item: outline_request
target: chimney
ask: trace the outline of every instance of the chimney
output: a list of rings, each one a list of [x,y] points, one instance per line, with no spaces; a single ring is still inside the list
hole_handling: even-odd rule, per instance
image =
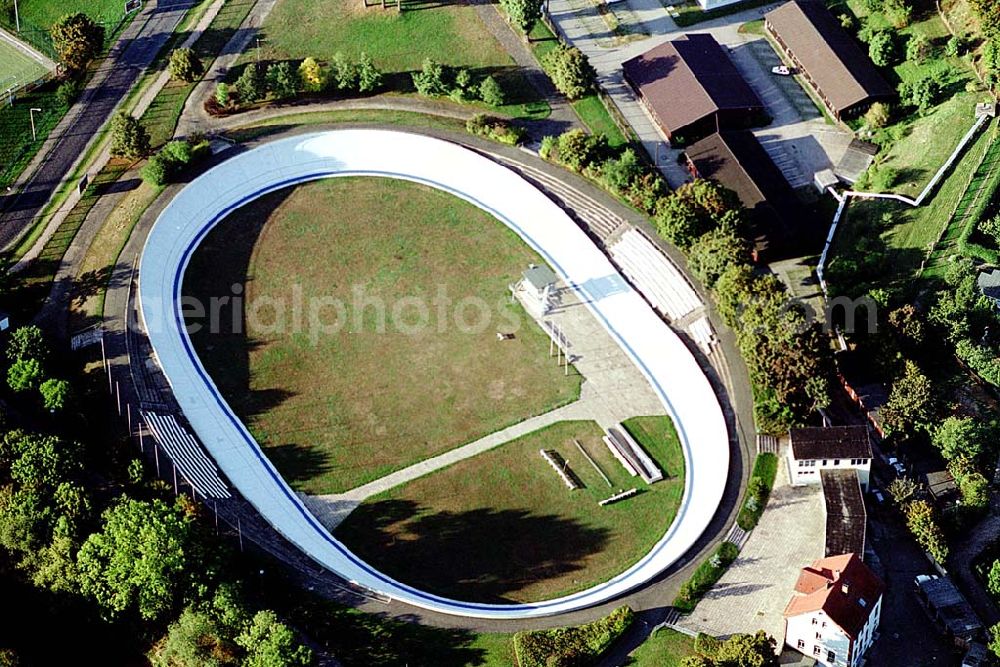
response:
[[[844,595],[848,595],[850,590],[850,586],[849,582],[844,581],[841,585],[842,592]]]

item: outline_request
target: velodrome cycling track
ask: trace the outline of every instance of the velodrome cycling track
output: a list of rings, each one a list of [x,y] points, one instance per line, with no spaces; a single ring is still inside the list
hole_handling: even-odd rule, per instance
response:
[[[477,618],[520,619],[559,614],[605,603],[650,581],[684,555],[705,531],[721,501],[728,476],[730,451],[727,425],[717,397],[691,352],[632,287],[577,224],[542,192],[509,169],[469,149],[438,138],[392,130],[350,129],[303,135],[270,142],[226,160],[180,190],[157,218],[145,243],[139,267],[139,298],[148,337],[179,406],[212,457],[233,485],[277,531],[320,564],[347,580],[411,605],[443,613]],[[221,395],[201,363],[184,328],[180,300],[184,273],[193,253],[209,231],[230,212],[267,193],[308,181],[337,176],[393,177],[420,183],[451,193],[494,215],[540,254],[580,298],[646,377],[676,425],[686,465],[685,490],[676,518],[662,539],[639,562],[609,581],[574,594],[544,602],[500,605],[458,601],[432,595],[389,578],[356,557],[310,514]],[[364,233],[365,221],[359,221],[358,233]]]

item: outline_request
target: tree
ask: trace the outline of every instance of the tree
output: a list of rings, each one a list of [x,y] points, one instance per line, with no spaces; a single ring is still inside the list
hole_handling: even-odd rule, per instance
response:
[[[220,667],[239,664],[237,649],[218,622],[209,612],[188,606],[183,611],[178,619],[169,626],[166,637],[155,647],[151,655],[151,661],[154,667]]]
[[[940,527],[935,518],[932,506],[926,500],[916,500],[909,503],[906,508],[906,514],[907,526],[919,544],[937,562],[943,566],[947,558],[949,550]]]
[[[358,87],[359,74],[357,65],[349,59],[341,52],[337,52],[331,61],[329,83],[340,91],[355,91]]]
[[[912,62],[922,62],[929,54],[931,48],[931,44],[928,38],[923,33],[916,33],[909,38],[906,47],[906,60]]]
[[[905,507],[915,496],[918,490],[918,487],[915,481],[906,477],[901,477],[894,480],[888,485],[887,490],[895,503],[901,508]]]
[[[972,509],[981,510],[988,508],[990,497],[990,483],[983,474],[976,470],[973,470],[957,478],[958,485],[962,498],[962,506]]]
[[[298,69],[304,90],[313,93],[321,92],[327,86],[327,76],[322,66],[313,57],[306,57],[300,64]]]
[[[376,91],[383,85],[383,75],[381,71],[367,53],[362,52],[359,58],[357,67],[358,89],[360,93],[367,93]]]
[[[870,129],[881,129],[888,125],[890,118],[890,109],[888,104],[880,102],[875,102],[865,114],[865,120]]]
[[[60,411],[65,408],[69,400],[71,393],[71,386],[68,381],[51,378],[41,383],[39,389],[43,399],[44,408],[53,412]]]
[[[913,361],[906,360],[904,374],[894,382],[887,403],[882,411],[883,426],[887,435],[899,434],[910,435],[918,431],[926,431],[930,426],[934,413],[933,390],[930,380],[924,375]]]
[[[19,456],[11,463],[10,477],[24,487],[46,491],[53,490],[82,470],[82,458],[79,445],[62,441],[53,436],[44,436],[33,434],[24,434],[18,446],[20,450]]]
[[[19,393],[37,389],[42,380],[42,369],[40,363],[35,359],[23,358],[17,360],[8,368],[7,379],[8,385],[12,391]]]
[[[295,96],[298,92],[301,85],[297,70],[288,61],[278,63],[274,63],[268,66],[265,76],[266,84],[269,92],[277,98],[282,99]]]
[[[990,650],[995,656],[1000,657],[1000,623],[998,623],[989,628],[989,641],[988,646]]]
[[[873,34],[869,42],[869,55],[874,64],[880,67],[887,67],[893,65],[897,57],[897,48],[895,35],[888,31],[880,31]]]
[[[191,83],[199,79],[204,73],[204,68],[200,60],[191,48],[177,48],[171,54],[169,60],[168,68],[172,77],[185,82]]]
[[[592,89],[596,74],[585,55],[577,48],[561,44],[543,57],[542,64],[558,90],[571,99],[577,99],[582,97]]]
[[[193,564],[186,561],[190,530],[189,521],[177,507],[170,507],[160,500],[145,502],[126,497],[104,512],[102,530],[90,535],[81,547],[77,559],[80,575],[81,590],[115,615],[134,607],[144,619],[156,619],[173,607],[177,595],[183,588],[185,573]]]
[[[233,87],[241,104],[251,104],[262,98],[264,94],[264,87],[263,78],[257,63],[249,63],[240,74]]]
[[[224,109],[228,107],[231,101],[231,93],[229,85],[223,82],[217,84],[215,91],[215,100],[218,105]]]
[[[672,193],[660,200],[654,220],[660,235],[668,241],[682,249],[688,249],[703,234],[707,231],[705,220],[688,201]]]
[[[934,445],[939,448],[943,457],[949,461],[959,456],[965,456],[973,460],[978,458],[983,452],[986,446],[988,437],[983,428],[977,421],[969,417],[948,416],[933,432],[932,439]]]
[[[497,107],[502,106],[505,102],[505,97],[504,92],[500,85],[493,76],[486,76],[479,85],[479,96],[486,105]]]
[[[104,28],[97,24],[84,13],[76,13],[61,17],[50,29],[50,33],[55,51],[60,61],[65,67],[73,72],[82,72],[94,58],[98,56],[102,48],[104,40]]]
[[[680,664],[684,667],[777,667],[779,662],[776,650],[777,642],[762,630],[752,634],[741,633],[733,635],[723,642],[700,634],[695,644],[696,655],[685,658]]]
[[[749,256],[749,249],[746,241],[731,231],[719,228],[709,231],[691,245],[689,253],[689,264],[692,271],[707,287],[712,288],[729,265],[747,263]]]
[[[13,331],[8,342],[6,352],[8,360],[13,362],[19,359],[35,359],[41,362],[45,362],[50,352],[43,333],[39,327],[34,325],[20,327]]]
[[[111,125],[112,137],[111,154],[115,156],[130,159],[137,159],[147,154],[150,149],[150,137],[146,129],[137,118],[124,112],[119,112],[113,120]]]
[[[431,58],[426,58],[423,62],[421,72],[412,74],[412,79],[415,87],[418,93],[426,96],[443,95],[447,93],[447,87],[445,83],[445,67]]]
[[[988,573],[987,580],[987,590],[995,596],[1000,596],[1000,560],[995,560],[992,564]]]
[[[500,0],[501,6],[508,17],[509,21],[519,29],[522,33],[528,33],[532,27],[542,16],[542,0]]]
[[[306,666],[312,664],[313,658],[312,651],[298,643],[292,630],[286,625],[280,622],[273,611],[266,610],[256,613],[248,628],[236,638],[236,642],[246,650],[247,654],[243,663],[245,667],[286,667]]]
[[[56,99],[60,106],[67,109],[76,101],[81,91],[82,85],[78,78],[70,78],[60,83],[56,90]]]
[[[618,157],[606,160],[601,167],[601,174],[604,181],[613,191],[621,193],[626,191],[634,181],[642,175],[643,168],[638,156],[632,147],[624,149]]]

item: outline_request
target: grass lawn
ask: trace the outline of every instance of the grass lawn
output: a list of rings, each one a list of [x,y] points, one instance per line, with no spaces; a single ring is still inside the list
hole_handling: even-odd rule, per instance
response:
[[[610,145],[616,147],[625,145],[628,141],[612,118],[600,97],[594,92],[582,98],[570,103],[581,119],[591,132],[597,134],[603,133],[608,139]],[[557,47],[560,42],[543,21],[537,21],[530,32],[531,46],[537,60],[541,63],[545,55]]]
[[[0,187],[6,187],[14,182],[31,160],[46,138],[65,113],[65,108],[60,106],[55,96],[55,83],[50,83],[33,92],[18,94],[14,106],[7,105],[5,99],[0,107],[0,150]],[[37,139],[32,141],[30,108],[41,108],[42,112],[35,112],[34,117]]]
[[[680,667],[682,660],[686,657],[694,654],[695,639],[686,635],[666,628],[661,628],[653,634],[630,655],[630,660],[625,664],[636,667]]]
[[[682,497],[684,470],[682,451],[668,417],[644,417],[631,420],[625,425],[664,469],[667,479],[650,486],[628,475],[601,441],[602,429],[592,421],[558,423],[367,500],[335,532],[360,557],[398,579],[442,595],[483,602],[534,601],[571,593],[605,581],[637,561],[661,538],[673,520]],[[585,486],[570,492],[538,450],[555,449]],[[632,486],[642,490],[637,496],[603,508],[597,502]],[[612,482],[611,488],[573,444],[576,438]]]
[[[169,83],[159,92],[141,119],[150,134],[152,146],[159,147],[171,139],[185,104],[196,83],[188,83],[172,78]],[[215,58],[235,33],[254,4],[254,0],[229,0],[221,9],[206,31],[195,43],[192,48],[207,70]],[[159,69],[166,69],[169,50],[164,50],[165,57],[159,58],[157,64]]]
[[[18,8],[21,20],[27,24],[47,29],[65,15],[79,12],[83,12],[96,21],[105,22],[117,22],[124,14],[124,0],[18,0]],[[13,11],[9,10],[11,20],[13,23]]]
[[[967,61],[957,57],[948,57],[944,52],[944,45],[950,37],[950,33],[931,3],[915,11],[913,23],[901,30],[895,30],[883,15],[869,12],[863,0],[847,0],[833,4],[831,11],[836,15],[851,13],[880,29],[890,30],[897,33],[901,57],[905,50],[906,41],[916,35],[923,35],[932,43],[933,52],[921,62],[902,61],[891,69],[890,82],[894,85],[900,82],[912,83],[930,75],[939,75],[946,84],[946,90],[939,105],[923,116],[912,114],[877,132],[874,137],[875,142],[888,146],[882,155],[882,167],[895,169],[898,173],[897,182],[890,187],[892,192],[912,197],[917,196],[954,150],[963,136],[974,125],[974,103],[987,99],[987,94],[965,91],[966,84],[976,79]]]
[[[211,375],[282,473],[299,490],[314,494],[344,491],[578,398],[580,376],[564,377],[558,365],[547,357],[548,339],[507,297],[507,287],[529,263],[542,261],[516,235],[487,214],[450,195],[417,184],[381,178],[335,178],[276,193],[243,208],[221,224],[198,251],[186,278],[186,291],[202,296],[231,294],[230,285],[247,280],[247,297],[264,305],[256,318],[250,306],[246,336],[202,333],[194,341]],[[306,305],[312,297],[341,300],[342,318],[330,305],[322,316],[331,331],[338,319],[344,326],[312,339],[305,315],[300,328],[290,321],[284,334],[274,330],[274,309],[265,307],[269,298],[290,305],[298,288]],[[517,330],[516,339],[498,343],[495,333]],[[466,298],[479,299],[485,310],[460,304]],[[442,294],[454,307],[439,307]],[[423,307],[427,325],[418,326]]]
[[[47,70],[42,64],[6,42],[0,42],[0,84],[5,90],[14,79],[20,83],[29,83],[41,77]]]
[[[913,279],[918,275],[922,262],[928,257],[949,221],[992,137],[992,132],[984,131],[970,146],[930,199],[917,209],[891,200],[852,200],[835,238],[827,269],[827,280],[838,293],[854,294],[852,287],[859,281],[884,287],[896,286],[905,290],[913,287]],[[858,262],[866,268],[858,271]]]
[[[410,0],[403,0],[404,11],[398,12],[395,8],[383,9],[379,5],[364,7],[362,0],[280,0],[265,21],[261,59],[303,58],[309,56],[329,61],[338,51],[355,58],[364,50],[387,72],[419,71],[424,58],[431,58],[451,66],[474,68],[500,68],[513,66],[513,62],[479,18],[474,7],[467,4],[433,4]]]

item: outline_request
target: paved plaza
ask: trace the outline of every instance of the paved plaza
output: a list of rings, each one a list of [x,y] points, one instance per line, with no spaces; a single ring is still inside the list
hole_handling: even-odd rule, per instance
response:
[[[785,459],[781,456],[775,484],[765,511],[738,558],[698,605],[692,614],[680,621],[682,627],[720,637],[759,628],[776,637],[784,637],[784,623],[782,613],[790,598],[802,567],[824,556],[825,521],[821,489],[818,485],[794,487],[790,485]]]

